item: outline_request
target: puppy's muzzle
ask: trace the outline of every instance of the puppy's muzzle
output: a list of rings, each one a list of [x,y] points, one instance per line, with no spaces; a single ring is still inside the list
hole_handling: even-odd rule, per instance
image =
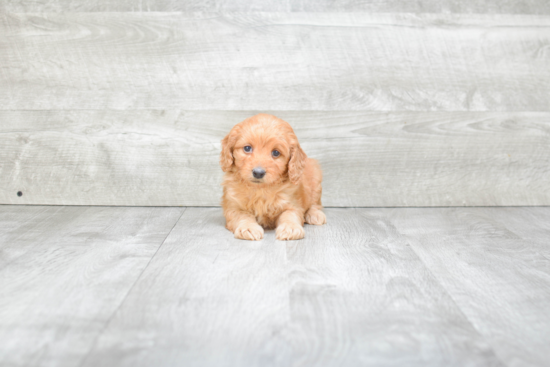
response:
[[[266,172],[263,168],[259,167],[257,167],[252,170],[252,172],[254,177],[258,179],[261,179],[265,176]]]

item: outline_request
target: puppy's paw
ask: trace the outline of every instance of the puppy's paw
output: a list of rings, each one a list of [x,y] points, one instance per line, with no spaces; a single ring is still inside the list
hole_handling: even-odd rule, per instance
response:
[[[234,233],[235,238],[239,239],[250,240],[262,240],[264,233],[264,229],[260,225],[256,224],[244,224],[238,227],[237,227]]]
[[[314,208],[310,209],[309,209],[305,216],[305,219],[306,223],[313,225],[322,225],[326,223],[326,216],[323,211],[322,211],[318,209],[312,209]]]
[[[296,224],[281,223],[276,229],[276,239],[281,240],[298,240],[304,238],[305,232],[303,226]]]

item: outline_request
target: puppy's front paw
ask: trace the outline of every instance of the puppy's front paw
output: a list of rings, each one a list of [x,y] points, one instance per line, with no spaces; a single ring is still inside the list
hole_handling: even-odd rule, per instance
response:
[[[326,216],[323,211],[322,211],[318,209],[311,209],[306,213],[305,218],[306,223],[313,225],[322,225],[326,223]]]
[[[263,228],[257,224],[245,224],[236,228],[234,234],[235,238],[239,239],[250,240],[260,240],[263,238],[264,232]]]
[[[279,240],[298,240],[304,238],[305,233],[304,228],[300,225],[295,224],[281,223],[276,229],[276,238]]]

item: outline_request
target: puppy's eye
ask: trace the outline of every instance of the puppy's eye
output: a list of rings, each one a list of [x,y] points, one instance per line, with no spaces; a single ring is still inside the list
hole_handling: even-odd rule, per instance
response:
[[[280,156],[280,152],[277,150],[273,150],[272,152],[272,156],[275,157],[276,157]]]
[[[248,153],[252,152],[252,147],[250,146],[246,146],[243,148],[246,153]]]

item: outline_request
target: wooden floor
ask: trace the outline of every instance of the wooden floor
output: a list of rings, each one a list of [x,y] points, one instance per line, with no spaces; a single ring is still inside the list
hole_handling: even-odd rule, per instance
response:
[[[328,225],[321,227],[307,226],[304,241],[277,242],[273,231],[268,231],[263,242],[236,241],[226,229],[220,208],[144,207],[6,206],[0,206],[0,366],[426,366],[548,366],[550,351],[550,207],[455,208],[327,209]]]

